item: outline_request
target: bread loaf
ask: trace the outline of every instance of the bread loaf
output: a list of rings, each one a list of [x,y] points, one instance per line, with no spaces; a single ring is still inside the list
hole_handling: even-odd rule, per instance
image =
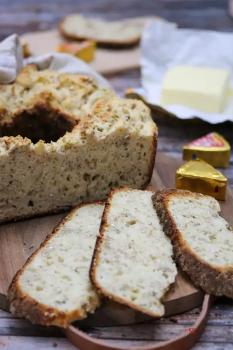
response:
[[[218,201],[211,197],[200,194],[182,190],[164,190],[157,193],[153,198],[154,205],[166,233],[171,239],[173,246],[175,259],[181,269],[187,273],[195,285],[201,287],[206,293],[233,298],[233,231],[226,220],[220,216],[220,207]]]
[[[85,205],[73,210],[64,220],[42,244],[40,248],[30,257],[24,266],[16,275],[9,289],[9,294],[10,308],[11,312],[20,317],[25,317],[34,323],[45,325],[54,325],[62,327],[66,327],[70,322],[85,318],[89,312],[93,312],[100,302],[99,298],[89,279],[89,269],[97,235],[98,235],[100,222],[103,210],[103,204],[99,203]]]
[[[33,66],[28,66],[19,75],[15,83],[6,85],[0,85],[0,167],[1,171],[0,192],[0,222],[18,219],[53,212],[57,212],[86,202],[103,199],[107,196],[111,189],[126,185],[135,188],[143,188],[149,183],[153,168],[156,149],[157,135],[157,129],[151,118],[149,109],[140,101],[123,99],[119,98],[113,91],[99,88],[93,79],[85,76],[60,73],[56,71],[39,71]]]
[[[172,259],[172,247],[170,241],[163,232],[152,203],[152,192],[126,189],[112,191],[106,203],[91,268],[91,277],[94,284],[99,292],[107,297],[124,304],[151,316],[158,317],[164,315],[164,306],[162,302],[164,295],[175,280],[177,272],[176,267]]]

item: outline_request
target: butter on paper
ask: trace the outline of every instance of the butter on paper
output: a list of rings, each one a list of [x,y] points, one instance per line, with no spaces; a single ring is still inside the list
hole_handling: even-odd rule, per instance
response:
[[[160,100],[161,104],[165,108],[169,106],[169,105],[180,104],[184,106],[190,107],[202,112],[213,113],[222,113],[226,105],[229,92],[229,83],[230,73],[225,69],[201,67],[185,66],[176,66],[171,68],[166,72],[163,80]]]
[[[206,30],[182,29],[177,28],[176,24],[162,21],[151,21],[145,28],[141,42],[141,71],[142,75],[141,82],[142,88],[134,90],[141,95],[148,103],[156,106],[160,104],[160,98],[162,82],[166,71],[170,68],[176,66],[194,66],[218,68],[226,69],[231,73],[230,80],[231,89],[233,89],[233,56],[232,52],[233,42],[233,33],[225,33]],[[185,106],[177,105],[166,107],[167,110],[181,119],[189,119],[197,117],[210,123],[214,124],[223,122],[227,120],[233,121],[233,94],[230,95],[226,107],[222,113],[211,113],[201,112]]]
[[[189,161],[181,166],[176,173],[176,188],[181,189],[189,190],[193,192],[197,192],[214,197],[219,200],[225,200],[226,194],[227,182],[227,178],[220,172],[214,168],[206,162],[200,159],[198,159]]]

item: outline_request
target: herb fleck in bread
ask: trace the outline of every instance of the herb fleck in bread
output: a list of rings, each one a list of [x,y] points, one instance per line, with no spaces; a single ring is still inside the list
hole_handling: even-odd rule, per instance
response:
[[[152,192],[126,189],[112,191],[106,203],[91,269],[91,277],[94,284],[100,293],[114,300],[127,305],[144,313],[156,317],[164,315],[164,307],[162,300],[166,292],[174,281],[177,271],[174,263],[172,259],[172,247],[170,241],[163,232],[152,203]]]
[[[1,171],[0,194],[0,222],[19,219],[51,212],[57,212],[86,202],[104,199],[113,187],[130,186],[134,188],[143,188],[149,183],[153,169],[157,139],[157,129],[151,118],[149,109],[140,101],[123,99],[119,98],[113,91],[99,88],[93,79],[79,75],[63,74],[56,71],[39,71],[33,66],[27,66],[18,76],[14,84],[0,85],[0,167]]]
[[[93,312],[99,304],[99,298],[89,279],[89,270],[101,219],[104,205],[100,203],[94,203],[85,205],[73,210],[64,220],[42,244],[40,248],[30,257],[24,266],[16,275],[9,289],[8,295],[10,303],[10,308],[11,312],[18,316],[25,317],[34,323],[45,325],[54,325],[62,327],[66,327],[70,322],[85,318],[89,312]]]
[[[85,17],[79,14],[71,14],[73,15],[66,16],[60,24],[59,28],[62,35],[69,39],[80,40],[86,39],[90,39],[95,41],[99,44],[101,44],[105,46],[126,47],[138,44],[140,40],[141,35],[145,25],[148,20],[148,17],[143,17],[113,21],[107,21],[102,19],[92,18]]]
[[[233,298],[233,233],[232,229],[224,218],[219,215],[220,207],[218,202],[214,198],[191,192],[182,190],[164,190],[154,195],[153,200],[155,208],[166,233],[171,239],[173,246],[175,259],[183,271],[187,273],[195,285],[201,287],[205,292],[219,296],[225,296]]]

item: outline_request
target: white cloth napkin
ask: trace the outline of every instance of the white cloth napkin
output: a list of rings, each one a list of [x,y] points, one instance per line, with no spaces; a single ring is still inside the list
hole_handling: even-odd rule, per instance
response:
[[[87,64],[81,60],[73,56],[68,54],[56,53],[52,53],[44,55],[31,57],[27,59],[23,60],[23,55],[22,50],[18,36],[14,34],[4,39],[0,44],[0,84],[4,84],[9,83],[14,81],[20,69],[24,66],[28,64],[36,64],[39,69],[48,69],[55,70],[66,73],[82,74],[90,76],[94,78],[101,87],[110,87],[108,81],[95,71]]]
[[[11,82],[14,81],[17,74],[20,69],[22,68],[23,64],[23,58],[22,49],[20,45],[18,36],[14,34],[8,37],[0,43],[0,83],[2,84],[6,84]]]
[[[230,71],[231,75],[231,86],[233,86],[233,33],[222,33],[213,31],[185,29],[179,29],[175,24],[161,21],[153,21],[146,26],[141,43],[141,70],[142,76],[141,80],[142,88],[134,90],[144,97],[146,101],[153,105],[160,105],[160,100],[161,86],[165,72],[171,67],[180,65],[197,66],[205,66],[219,68],[224,68]],[[229,99],[226,107],[223,113],[217,114],[201,112],[184,106],[176,105],[166,107],[167,110],[182,119],[189,119],[195,116],[208,122],[214,124],[228,120],[233,121],[233,94]]]

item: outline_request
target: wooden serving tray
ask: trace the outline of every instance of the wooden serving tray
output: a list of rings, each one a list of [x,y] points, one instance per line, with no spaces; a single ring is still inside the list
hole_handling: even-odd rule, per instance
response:
[[[65,213],[57,215],[53,215],[12,223],[0,225],[0,308],[7,310],[8,308],[6,297],[8,287],[15,273],[24,263],[28,257],[40,244],[53,228],[65,215]],[[203,299],[203,293],[199,290],[195,288],[185,276],[179,273],[177,277],[176,282],[165,298],[166,316],[181,313],[189,310],[200,305]],[[126,324],[140,322],[149,318],[147,316],[116,303],[106,301],[98,310],[85,321],[85,324],[99,326],[105,325]],[[157,190],[167,187],[175,187],[175,172],[177,168],[182,162],[158,152],[150,188]],[[228,189],[227,200],[221,203],[223,216],[233,225],[232,208],[233,210],[233,197],[232,192]]]
[[[104,74],[112,74],[120,72],[139,67],[139,59],[140,53],[139,48],[137,45],[136,47],[124,49],[114,49],[96,48],[96,56],[93,62],[89,64],[98,72]],[[30,51],[33,55],[38,55],[45,54],[58,51],[57,50],[58,45],[65,41],[60,35],[57,30],[52,30],[48,31],[35,32],[27,33],[21,36],[22,40],[28,43]]]

